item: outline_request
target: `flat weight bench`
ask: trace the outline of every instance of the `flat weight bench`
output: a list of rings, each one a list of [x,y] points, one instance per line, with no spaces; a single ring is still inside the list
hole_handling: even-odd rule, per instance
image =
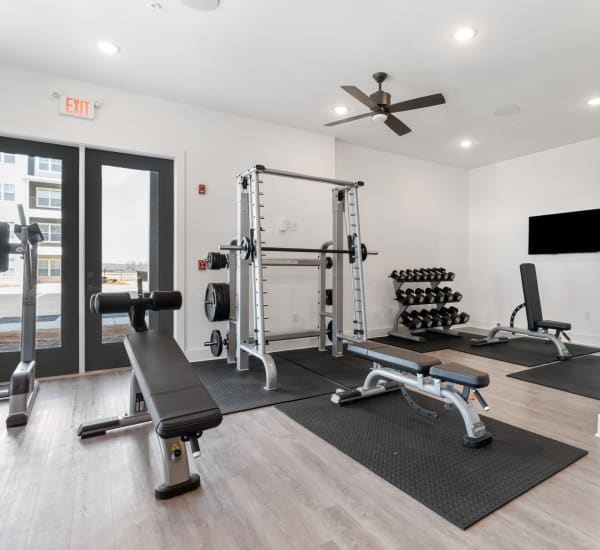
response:
[[[464,445],[470,447],[481,447],[491,442],[492,437],[470,401],[470,395],[474,395],[485,411],[490,409],[478,390],[489,385],[489,378],[488,374],[457,363],[442,363],[436,357],[376,342],[348,344],[347,350],[354,355],[373,362],[374,366],[366,378],[363,386],[350,390],[338,389],[331,397],[332,402],[341,405],[357,400],[399,390],[407,402],[416,412],[430,418],[438,418],[437,413],[426,409],[417,404],[406,390],[406,386],[413,387],[426,393],[449,400],[445,408],[456,408],[461,415],[466,429],[466,434],[463,438]],[[455,388],[454,384],[462,386],[461,392]]]
[[[186,448],[186,442],[190,444],[193,457],[200,456],[198,439],[204,431],[219,425],[222,420],[222,413],[204,386],[196,376],[181,349],[169,332],[161,330],[146,330],[145,313],[147,309],[153,310],[178,309],[181,305],[181,294],[177,292],[154,292],[148,295],[141,295],[133,300],[128,293],[98,294],[93,297],[90,305],[93,311],[100,314],[128,311],[135,332],[126,336],[124,343],[132,368],[129,393],[130,397],[128,414],[81,424],[77,434],[83,439],[104,434],[109,430],[151,421],[159,439],[165,481],[155,488],[155,496],[160,499],[167,499],[195,489],[201,484],[198,474],[190,474]]]
[[[542,313],[541,302],[535,265],[530,263],[520,264],[520,270],[524,301],[514,309],[511,315],[509,327],[498,325],[490,330],[486,337],[471,340],[471,345],[480,346],[507,343],[509,338],[496,335],[500,332],[505,332],[513,334],[522,334],[530,337],[543,339],[555,346],[557,351],[557,360],[567,360],[571,358],[570,352],[561,338],[563,335],[568,342],[570,339],[566,332],[572,328],[570,323],[550,320],[545,320]],[[517,313],[525,307],[528,325],[526,329],[514,327],[514,321]],[[556,334],[551,334],[549,330],[554,330]]]

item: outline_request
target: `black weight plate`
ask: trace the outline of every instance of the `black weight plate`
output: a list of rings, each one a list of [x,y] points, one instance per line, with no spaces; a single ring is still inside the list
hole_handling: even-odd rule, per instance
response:
[[[207,318],[210,322],[214,322],[226,320],[229,318],[230,310],[229,287],[228,283],[209,283],[207,286],[205,296],[205,311]]]
[[[210,348],[212,355],[216,357],[220,356],[223,350],[223,342],[221,334],[219,330],[213,330],[211,333],[211,343]]]
[[[0,222],[0,272],[6,272],[9,268],[9,251],[10,229],[10,225],[4,222]]]

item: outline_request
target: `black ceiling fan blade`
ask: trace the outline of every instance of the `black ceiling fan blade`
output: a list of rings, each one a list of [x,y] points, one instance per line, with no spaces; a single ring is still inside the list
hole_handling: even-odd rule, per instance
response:
[[[428,107],[444,104],[446,102],[442,93],[420,97],[390,105],[386,108],[388,112],[393,113]]]
[[[324,125],[325,126],[333,126],[356,120],[374,115],[370,111],[369,113],[365,113],[360,115],[358,115],[340,120],[333,121]]]
[[[407,134],[412,130],[401,121],[393,115],[389,115],[386,120],[385,123],[390,129],[400,136]]]
[[[360,102],[367,107],[372,110],[377,109],[378,105],[374,101],[370,99],[370,97],[355,86],[341,86],[342,89],[351,95]]]

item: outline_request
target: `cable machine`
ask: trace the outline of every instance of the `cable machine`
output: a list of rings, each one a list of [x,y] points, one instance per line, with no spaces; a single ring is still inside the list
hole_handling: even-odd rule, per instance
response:
[[[370,253],[361,238],[358,199],[358,190],[364,183],[317,177],[266,168],[260,164],[237,176],[237,238],[229,244],[220,245],[219,249],[228,253],[228,257],[217,253],[207,255],[207,266],[211,269],[228,267],[229,285],[209,285],[205,306],[209,320],[228,320],[228,335],[226,341],[228,363],[235,364],[238,371],[249,370],[249,356],[255,356],[262,362],[266,375],[265,390],[277,389],[277,368],[274,360],[266,350],[268,342],[317,337],[319,351],[326,351],[328,336],[331,341],[331,354],[336,357],[343,355],[343,341],[362,342],[367,340],[366,308],[364,290],[363,263]],[[333,220],[332,239],[315,248],[267,246],[263,238],[261,179],[263,175],[323,183],[334,186],[331,192]],[[320,269],[319,314],[318,330],[293,333],[270,334],[266,326],[264,268],[278,266],[315,266]],[[345,334],[343,324],[343,259],[348,258],[351,268],[353,321],[352,334]],[[218,331],[214,331],[208,343],[215,356],[221,354],[223,341]],[[270,257],[268,252],[318,254],[317,258]],[[329,268],[332,273],[332,286],[330,294],[326,286],[326,273]],[[219,317],[208,314],[226,302]],[[209,292],[211,286],[221,286],[220,292]]]

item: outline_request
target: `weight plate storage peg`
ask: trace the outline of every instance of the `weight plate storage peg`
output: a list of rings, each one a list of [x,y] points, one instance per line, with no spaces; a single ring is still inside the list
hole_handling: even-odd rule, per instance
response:
[[[207,319],[211,322],[223,321],[228,319],[230,314],[230,304],[229,285],[226,283],[209,283],[207,286],[205,296],[205,311]]]

